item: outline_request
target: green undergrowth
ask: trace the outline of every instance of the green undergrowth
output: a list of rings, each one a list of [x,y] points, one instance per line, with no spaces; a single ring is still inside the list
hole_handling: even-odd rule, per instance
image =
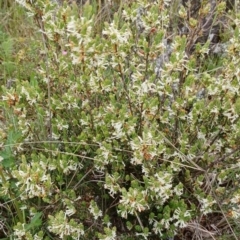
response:
[[[198,1],[192,5],[176,1],[99,1],[63,1],[59,2],[38,0],[32,1],[19,0],[15,1],[6,0],[1,3],[0,54],[0,163],[0,178],[1,224],[0,239],[62,239],[66,240],[79,239],[183,239],[190,234],[192,239],[236,239],[239,234],[240,195],[238,187],[239,173],[240,101],[239,96],[239,31],[237,27],[240,21],[240,17],[226,1],[217,1],[216,6]]]

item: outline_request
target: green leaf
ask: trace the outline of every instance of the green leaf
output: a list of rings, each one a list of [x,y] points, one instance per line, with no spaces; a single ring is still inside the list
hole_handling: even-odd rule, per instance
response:
[[[0,46],[0,50],[1,50],[3,54],[6,59],[10,59],[13,49],[13,40],[9,38],[10,39],[5,40],[7,41],[2,42]]]
[[[0,152],[0,157],[4,158],[3,159],[2,162],[2,166],[5,168],[9,168],[13,166],[15,161],[13,160],[15,160],[12,154],[10,147],[9,147],[4,150]]]
[[[25,226],[25,228],[27,231],[34,228],[38,227],[42,225],[42,219],[41,221],[42,212],[37,212],[31,220],[31,222]]]
[[[2,157],[3,158],[2,163],[3,167],[8,168],[12,167],[14,164],[15,160],[12,149],[16,143],[20,140],[21,134],[19,131],[11,130],[10,130],[8,134],[8,138],[5,145],[4,149],[1,151],[0,152],[0,157]]]
[[[87,19],[91,19],[93,11],[93,9],[92,5],[88,4],[86,4],[83,9],[83,17],[85,17]]]
[[[235,103],[235,110],[237,114],[240,114],[240,98],[238,98]]]

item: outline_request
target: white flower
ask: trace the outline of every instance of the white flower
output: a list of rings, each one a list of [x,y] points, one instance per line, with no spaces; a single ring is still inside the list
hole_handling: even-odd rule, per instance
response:
[[[65,213],[68,217],[69,216],[74,215],[76,212],[76,210],[73,206],[71,209],[68,205]]]
[[[29,3],[25,0],[16,0],[16,2],[17,2],[24,7],[29,11],[33,13],[34,15],[34,11]],[[30,3],[32,2],[31,0]]]
[[[116,27],[114,23],[111,23],[108,27],[107,29],[103,30],[102,34],[105,35],[109,36],[110,41],[112,41],[112,43],[121,43],[119,44],[123,43],[127,43],[129,38],[131,34],[130,31],[126,31],[122,32]]]
[[[178,221],[173,224],[177,227],[178,227],[182,228],[186,226],[186,224],[185,219],[191,216],[190,212],[188,211],[183,210],[182,212],[180,208],[178,208],[174,211],[173,218],[174,219],[175,219]]]
[[[106,180],[104,186],[104,188],[109,190],[109,192],[110,196],[114,197],[114,196],[117,192],[118,191],[120,190],[120,185],[118,183],[119,178],[120,180],[120,176],[113,176],[109,174],[106,174]]]
[[[99,239],[102,240],[115,240],[116,238],[116,229],[115,227],[111,229],[108,229],[110,228],[105,229],[105,232],[106,234],[99,236]]]
[[[164,223],[162,223],[163,219],[162,218],[161,222],[159,222],[155,220],[152,221],[154,221],[153,226],[153,231],[154,233],[159,235],[160,236],[164,235],[162,234],[163,228]]]
[[[97,202],[91,201],[90,203],[89,210],[90,212],[93,216],[96,221],[98,218],[103,216],[103,213],[102,212],[98,207],[96,203]]]
[[[212,208],[213,204],[217,203],[216,202],[215,200],[211,200],[206,198],[201,198],[203,199],[199,199],[199,200],[201,204],[201,208],[200,208],[202,213],[205,214],[211,213],[212,212]]]
[[[19,240],[23,239],[23,238],[26,234],[25,225],[24,223],[20,224],[22,223],[18,223],[14,228],[14,238],[15,240]]]
[[[126,208],[122,211],[121,212],[121,216],[124,217],[125,217],[127,213],[133,214],[136,212],[134,211],[141,212],[145,210],[150,208],[145,200],[145,199],[147,196],[147,191],[140,191],[137,189],[130,188],[129,191],[122,195],[122,199],[120,200],[120,204]]]
[[[230,210],[229,212],[234,219],[239,219],[240,217],[240,208],[232,208],[231,212]]]
[[[183,193],[183,187],[182,183],[179,183],[176,187],[175,185],[174,192],[175,192],[177,196],[181,196]]]
[[[239,204],[240,202],[240,194],[237,194],[233,197],[232,197],[230,201],[231,201],[231,203],[235,204]]]
[[[112,125],[115,131],[113,133],[113,137],[114,135],[116,139],[120,139],[121,138],[125,135],[123,131],[122,130],[123,123],[119,121],[117,122],[112,121]]]

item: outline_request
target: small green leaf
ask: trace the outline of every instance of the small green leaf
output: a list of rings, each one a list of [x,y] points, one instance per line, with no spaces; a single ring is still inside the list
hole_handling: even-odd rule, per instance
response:
[[[14,158],[11,152],[11,151],[10,147],[6,147],[8,148],[4,148],[6,149],[0,152],[0,157],[3,158],[2,162],[2,166],[5,168],[9,168],[13,166],[14,164]]]
[[[31,220],[31,222],[25,226],[26,231],[27,230],[31,230],[30,229],[38,227],[42,225],[42,219],[41,221],[42,212],[37,212]]]
[[[127,221],[126,225],[127,225],[128,230],[131,230],[133,227],[132,223],[128,221]]]

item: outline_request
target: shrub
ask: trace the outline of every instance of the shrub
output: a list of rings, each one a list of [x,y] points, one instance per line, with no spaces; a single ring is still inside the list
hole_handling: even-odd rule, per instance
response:
[[[32,2],[17,0],[35,20],[42,36],[35,74],[28,79],[16,78],[14,86],[2,87],[2,106],[5,123],[1,133],[3,143],[1,153],[1,198],[14,217],[12,221],[5,220],[6,225],[15,226],[7,229],[9,236],[19,239],[127,239],[139,237],[143,239],[166,239],[172,237],[181,229],[193,226],[194,221],[220,212],[230,228],[239,220],[238,162],[239,150],[239,72],[239,32],[237,28],[239,16],[235,14],[231,24],[227,22],[225,2],[189,5],[166,1],[99,1],[81,5],[38,0]]]

